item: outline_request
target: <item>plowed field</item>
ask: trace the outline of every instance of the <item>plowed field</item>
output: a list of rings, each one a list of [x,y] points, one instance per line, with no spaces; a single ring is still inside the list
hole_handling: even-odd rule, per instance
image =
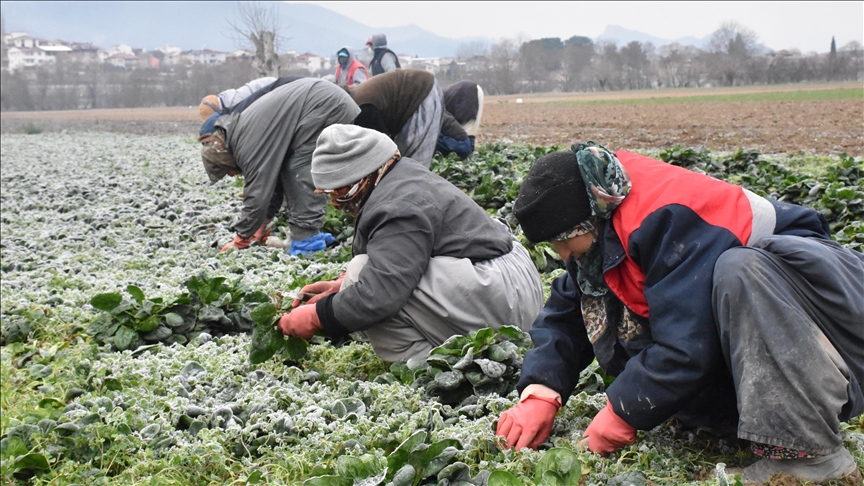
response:
[[[838,83],[834,84],[634,91],[591,93],[560,93],[486,97],[479,143],[497,141],[566,146],[577,141],[594,140],[612,149],[656,149],[680,145],[686,147],[704,146],[713,151],[733,151],[739,148],[754,149],[767,154],[798,153],[836,154],[843,152],[858,157],[864,153],[864,86],[860,83]],[[0,114],[3,133],[21,133],[25,124],[30,123],[46,131],[104,130],[143,134],[182,133],[196,134],[199,126],[196,107],[155,108],[59,111],[49,112],[8,112]]]

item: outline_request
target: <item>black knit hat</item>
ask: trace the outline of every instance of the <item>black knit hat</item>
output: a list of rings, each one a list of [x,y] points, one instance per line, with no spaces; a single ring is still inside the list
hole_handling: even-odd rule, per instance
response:
[[[557,235],[564,232],[589,219],[592,214],[588,195],[578,165],[576,155],[571,151],[552,152],[538,159],[529,171],[520,188],[513,212],[528,240],[534,243],[548,241]]]

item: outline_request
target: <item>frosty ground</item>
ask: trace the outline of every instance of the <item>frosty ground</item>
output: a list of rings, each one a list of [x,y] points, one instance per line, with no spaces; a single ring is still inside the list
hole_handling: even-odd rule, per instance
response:
[[[34,484],[244,484],[260,480],[275,484],[296,484],[315,475],[340,472],[341,457],[356,457],[380,470],[389,452],[419,429],[428,432],[428,443],[455,438],[462,445],[452,460],[466,464],[472,478],[482,483],[482,471],[506,470],[529,482],[544,451],[505,452],[495,447],[494,420],[515,402],[516,395],[480,397],[477,406],[486,413],[453,410],[407,386],[385,378],[388,369],[362,341],[338,347],[319,341],[300,362],[286,364],[276,360],[254,366],[248,363],[248,336],[200,337],[185,345],[160,346],[143,351],[114,352],[94,344],[85,331],[97,313],[89,302],[94,295],[137,286],[149,296],[172,297],[184,291],[182,281],[199,272],[242,279],[249,286],[269,294],[294,290],[303,282],[334,277],[344,268],[345,246],[308,258],[297,258],[273,248],[259,247],[219,255],[218,249],[234,235],[228,228],[239,212],[241,187],[231,178],[208,185],[194,136],[66,131],[33,135],[4,134],[0,146],[2,162],[0,287],[3,325],[26,321],[32,328],[31,340],[2,346],[2,477],[10,482],[28,480]],[[576,395],[557,417],[550,445],[577,450],[585,485],[603,485],[624,477],[664,484],[716,484],[717,462],[735,465],[749,456],[738,443],[667,425],[639,434],[639,442],[605,459],[578,449],[580,434],[605,402],[597,390]],[[864,467],[864,437],[859,424],[845,424],[845,443]],[[179,425],[184,415],[206,418],[208,426],[194,434]],[[348,398],[361,400],[353,413],[337,413]],[[528,163],[534,152],[525,149],[513,163]]]

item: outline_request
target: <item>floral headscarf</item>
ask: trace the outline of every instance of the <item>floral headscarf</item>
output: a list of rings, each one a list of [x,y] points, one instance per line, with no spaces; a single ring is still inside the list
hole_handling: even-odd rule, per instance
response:
[[[591,141],[574,145],[570,148],[576,155],[577,160],[582,177],[587,189],[593,215],[602,219],[609,219],[613,211],[619,206],[631,189],[631,183],[629,175],[612,152],[595,142]]]
[[[631,188],[631,182],[629,176],[614,154],[604,147],[594,142],[590,142],[573,145],[571,149],[576,155],[578,166],[588,193],[592,214],[592,218],[559,235],[558,239],[570,237],[591,232],[594,237],[594,242],[585,254],[574,262],[577,266],[577,282],[583,295],[583,299],[594,297],[603,297],[608,289],[605,283],[602,266],[603,256],[603,247],[602,236],[598,230],[601,221],[610,218],[614,210],[621,204]]]

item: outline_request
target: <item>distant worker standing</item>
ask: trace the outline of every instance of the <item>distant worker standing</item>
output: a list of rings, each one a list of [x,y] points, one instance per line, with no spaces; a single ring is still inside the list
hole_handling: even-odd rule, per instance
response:
[[[238,221],[232,225],[237,236],[221,249],[245,248],[256,242],[266,244],[269,222],[286,200],[289,214],[288,221],[292,238],[289,251],[293,256],[323,250],[334,237],[321,231],[328,197],[315,193],[310,171],[312,154],[321,131],[332,124],[349,123],[361,112],[345,91],[329,81],[311,78],[303,78],[269,92],[245,110],[225,115],[214,112],[201,127],[202,159],[212,184],[227,175],[234,176],[242,174],[244,178],[244,195],[242,212]]]
[[[394,52],[387,47],[387,39],[385,34],[384,33],[374,34],[367,40],[366,45],[374,55],[370,62],[370,66],[371,75],[374,76],[399,69],[401,68],[398,58]]]
[[[341,86],[353,87],[360,84],[369,78],[367,70],[365,66],[354,58],[353,50],[346,46],[340,49],[337,53],[337,60],[338,62],[335,73],[335,83]]]

